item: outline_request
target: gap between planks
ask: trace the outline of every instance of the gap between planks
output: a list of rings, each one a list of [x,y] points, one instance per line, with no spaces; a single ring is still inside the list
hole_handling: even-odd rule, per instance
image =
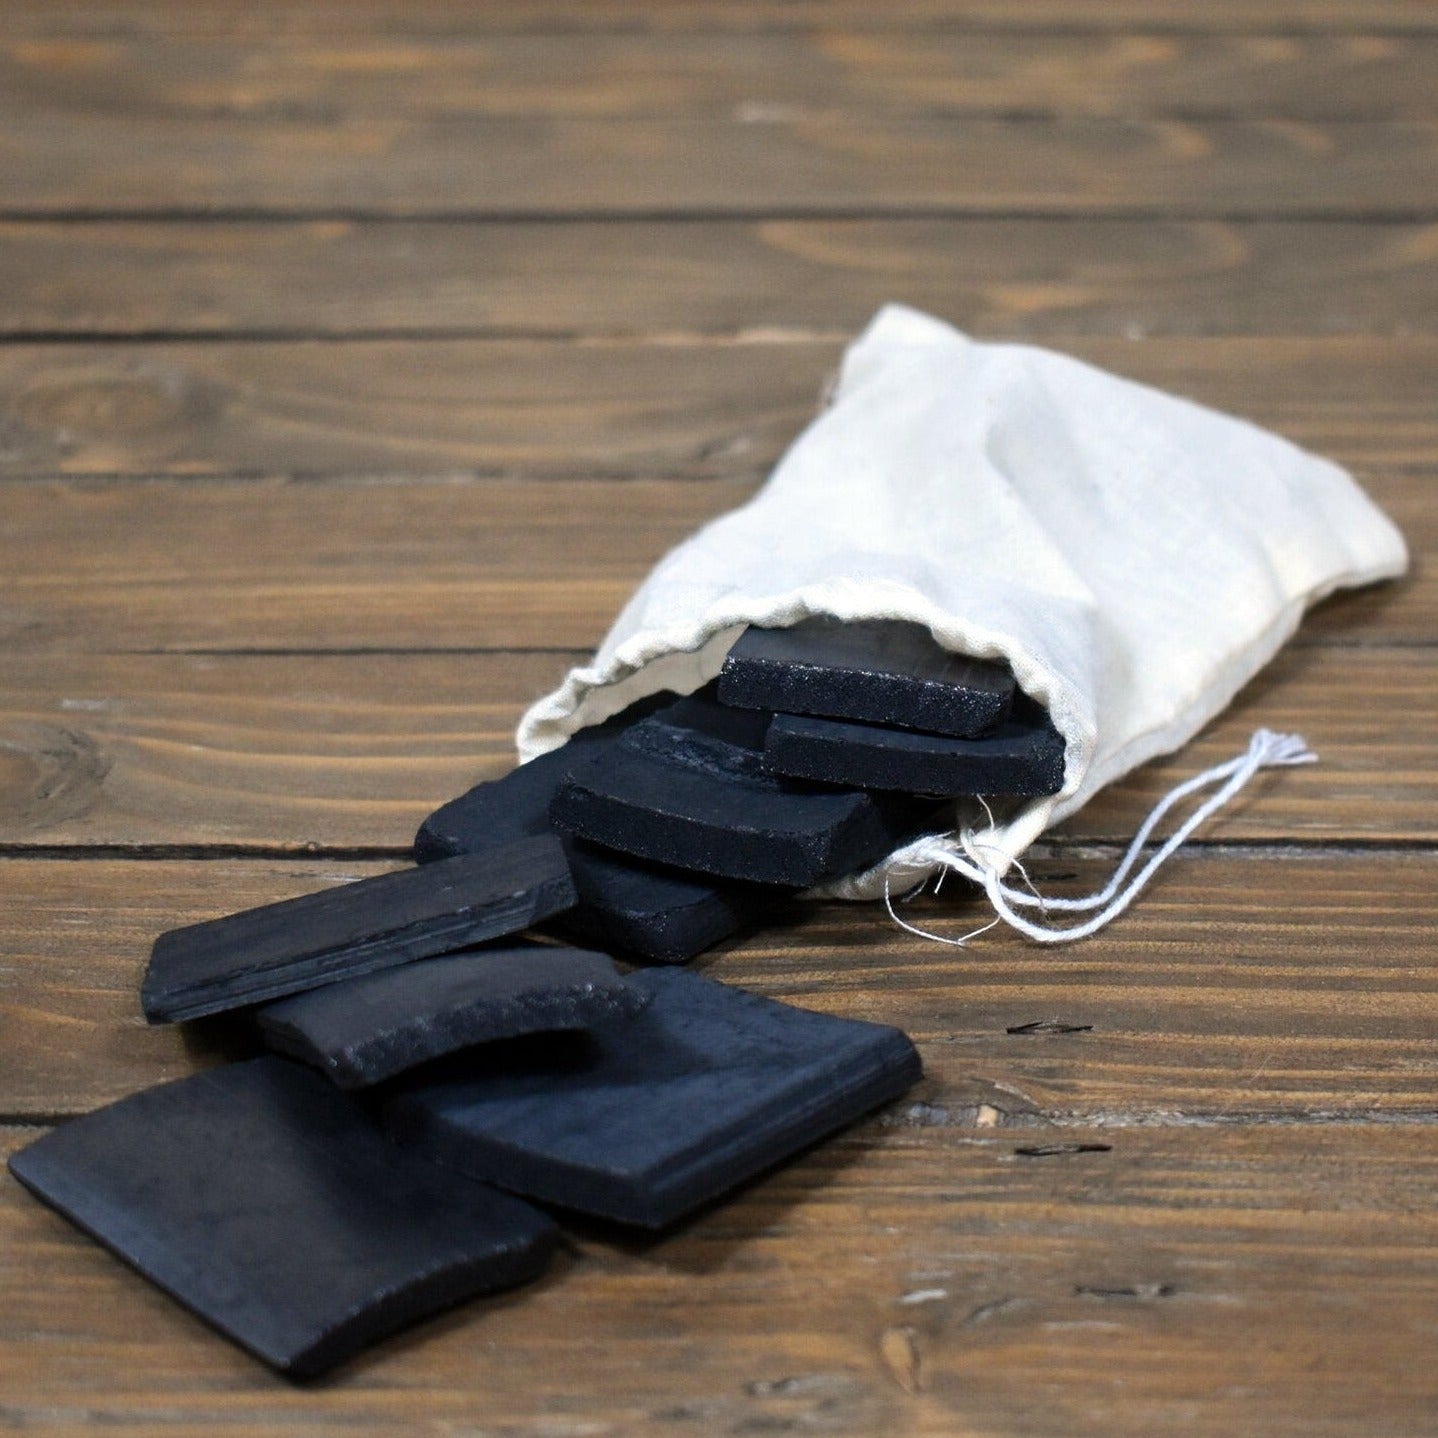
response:
[[[424,814],[481,779],[495,779],[513,767],[513,728],[525,706],[563,680],[568,655],[249,657],[128,656],[16,651],[9,657],[0,691],[0,841],[25,848],[197,846],[391,852],[408,845]],[[1102,844],[1126,842],[1157,799],[1176,782],[1242,751],[1258,726],[1305,734],[1324,762],[1263,777],[1204,834],[1245,843],[1398,846],[1438,839],[1438,791],[1430,760],[1438,690],[1434,649],[1332,650],[1314,645],[1286,650],[1183,750],[1146,765],[1100,794],[1064,825],[1059,838]]]
[[[1391,1438],[1423,1432],[1436,1395],[1429,1354],[1435,1321],[1432,1129],[1418,1125],[1392,1129],[1313,1128],[1073,1134],[1070,1155],[1026,1158],[1009,1134],[853,1132],[806,1154],[656,1243],[623,1239],[595,1224],[573,1223],[553,1274],[518,1295],[478,1301],[382,1344],[327,1384],[295,1386],[268,1374],[9,1183],[0,1185],[0,1371],[6,1393],[0,1416],[25,1429],[110,1434],[148,1430],[185,1435],[471,1433],[477,1411],[493,1431],[673,1438],[680,1433],[1023,1434],[1044,1438],[1142,1438],[1177,1431],[1199,1438],[1261,1432],[1269,1438]],[[0,1134],[0,1153],[33,1135]]]
[[[1042,949],[1005,930],[993,930],[961,952],[904,934],[877,905],[793,904],[755,932],[699,956],[697,970],[803,1007],[899,1026],[922,1047],[927,1077],[887,1119],[888,1129],[1060,1127],[1225,1124],[1258,1114],[1310,1115],[1322,1122],[1414,1114],[1427,1124],[1435,1112],[1431,1035],[1438,1009],[1434,852],[1274,858],[1235,851],[1173,863],[1134,909],[1101,935],[1071,949]],[[376,873],[394,865],[311,857],[305,862],[269,860],[56,863],[10,859],[0,936],[17,978],[0,1009],[0,1039],[12,1062],[0,1069],[0,1109],[9,1113],[73,1113],[246,1051],[236,1033],[220,1026],[149,1027],[140,1018],[136,994],[152,942],[162,930]],[[939,932],[963,931],[983,915],[983,900],[947,890],[913,901],[907,916]],[[1091,887],[1106,866],[1063,856],[1034,862],[1036,883],[1058,893]],[[1041,1021],[1058,1022],[1059,1032],[1027,1032]]]

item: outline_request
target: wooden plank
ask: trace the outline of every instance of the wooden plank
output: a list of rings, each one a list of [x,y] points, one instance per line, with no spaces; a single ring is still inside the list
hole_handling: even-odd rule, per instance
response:
[[[108,484],[72,480],[9,485],[0,524],[6,567],[0,638],[11,651],[433,650],[526,647],[591,649],[655,561],[704,522],[744,501],[752,491],[748,483],[669,481],[515,481],[327,483],[151,481]],[[1438,591],[1420,580],[1335,597],[1308,617],[1301,642],[1431,643],[1438,634]],[[1364,474],[1370,494],[1395,518],[1420,558],[1438,552],[1432,472],[1392,470]]]
[[[218,114],[130,118],[88,104],[60,117],[27,111],[8,124],[0,159],[3,216],[252,214],[258,216],[537,217],[895,215],[951,214],[1132,215],[1199,218],[1305,216],[1412,220],[1438,212],[1438,122],[947,117],[759,112],[759,118],[548,119],[527,116],[429,120],[378,116],[333,120]]]
[[[290,850],[406,849],[423,815],[482,778],[498,777],[514,764],[513,729],[523,707],[556,685],[566,668],[587,654],[535,654],[171,656],[8,655],[0,676],[0,844],[20,851],[95,846]],[[1194,743],[1172,758],[1154,762],[1101,796],[1058,831],[1067,840],[1125,843],[1153,803],[1176,782],[1241,751],[1257,726],[1304,734],[1323,760],[1319,766],[1268,777],[1202,833],[1215,842],[1412,843],[1438,840],[1438,780],[1432,765],[1432,735],[1438,727],[1438,649],[1311,647],[1289,649]]]
[[[596,34],[631,30],[681,33],[790,32],[831,25],[877,31],[979,27],[1028,33],[1050,30],[1079,33],[1156,28],[1183,33],[1343,32],[1412,34],[1438,31],[1438,19],[1429,0],[1211,0],[1200,8],[1181,0],[1027,0],[1020,6],[1000,0],[899,0],[877,7],[860,0],[666,0],[663,5],[641,0],[507,0],[476,6],[463,0],[412,0],[399,11],[391,0],[285,0],[280,4],[233,0],[194,0],[183,6],[155,0],[9,0],[6,26],[24,34],[126,36],[136,33],[168,35],[303,35],[438,34],[451,35],[549,32]]]
[[[986,337],[1046,340],[1069,336],[1431,334],[1438,329],[1438,225],[1106,221],[1077,218],[1063,224],[1034,220],[855,220],[688,223],[205,223],[0,223],[0,336],[292,335],[467,334],[474,336],[785,332],[838,338],[857,331],[881,304],[897,297]]]
[[[7,658],[1,707],[0,843],[275,846],[301,853],[319,847],[408,846],[423,815],[481,778],[498,776],[514,765],[513,728],[524,706],[559,682],[572,655],[451,654],[420,657],[388,654],[357,657],[249,657]]]
[[[0,1283],[0,1373],[7,1419],[29,1432],[103,1434],[159,1429],[180,1438],[282,1431],[329,1436],[383,1431],[471,1432],[478,1411],[488,1432],[579,1435],[820,1430],[841,1434],[1144,1435],[1174,1431],[1209,1438],[1260,1432],[1280,1438],[1382,1438],[1419,1433],[1438,1396],[1428,1355],[1438,1311],[1438,1235],[1429,1200],[1438,1174],[1430,1127],[1096,1133],[1073,1136],[1112,1147],[1060,1158],[1024,1158],[1008,1135],[877,1131],[872,1123],[807,1155],[673,1234],[638,1245],[586,1227],[542,1282],[507,1297],[474,1303],[372,1351],[322,1385],[295,1386],[269,1375],[6,1180],[0,1183],[0,1229],[7,1257]],[[11,1130],[2,1145],[13,1150],[31,1135]]]
[[[783,115],[1099,115],[1337,119],[1432,118],[1438,93],[1438,36],[1215,36],[1136,31],[1083,35],[825,30],[805,32],[692,35],[634,31],[606,35],[554,33],[516,35],[245,39],[115,37],[108,40],[0,40],[0,115],[67,117],[99,111],[112,121],[225,116],[329,122],[379,118],[415,121],[521,117],[611,119],[661,116],[671,120],[770,124]]]
[[[1285,856],[1198,849],[1177,860],[1134,909],[1104,933],[1072,949],[1054,950],[994,929],[961,952],[898,930],[880,905],[801,905],[791,919],[701,958],[705,973],[814,1008],[900,1025],[921,1045],[928,1075],[904,1124],[939,1127],[976,1122],[980,1104],[995,1110],[987,1122],[1023,1125],[1217,1123],[1264,1115],[1359,1119],[1434,1115],[1432,1032],[1438,1019],[1438,853]],[[221,1025],[147,1028],[136,995],[151,944],[160,931],[381,870],[382,864],[317,860],[39,860],[4,859],[6,898],[0,924],[9,982],[0,998],[0,1039],[9,1061],[0,1072],[0,1114],[21,1117],[74,1113],[246,1048],[244,1037]],[[953,885],[906,906],[906,919],[953,936],[984,922],[985,905]],[[1036,882],[1056,893],[1095,886],[1108,866],[1062,854],[1031,866]],[[1009,1033],[1043,1020],[1081,1028],[1075,1033]]]
[[[840,360],[842,344],[761,333],[734,342],[681,338],[659,343],[620,339],[581,342],[455,340],[291,343],[17,344],[0,347],[0,477],[43,475],[465,474],[759,477],[816,413],[820,391]],[[1430,463],[1438,442],[1438,339],[1395,337],[1149,339],[1075,338],[1062,347],[1079,358],[1254,420],[1342,462],[1366,467]]]
[[[748,497],[748,485],[635,481],[594,484],[557,481],[539,488],[514,481],[356,485],[218,484],[30,485],[9,487],[0,526],[7,556],[3,638],[12,649],[302,649],[593,646],[651,564],[700,523]]]

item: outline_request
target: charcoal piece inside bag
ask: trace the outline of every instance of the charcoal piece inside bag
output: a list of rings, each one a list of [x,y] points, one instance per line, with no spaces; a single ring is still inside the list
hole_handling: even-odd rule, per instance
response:
[[[919,830],[932,807],[894,796],[840,791],[775,777],[763,769],[763,741],[769,715],[723,706],[702,694],[681,700],[627,730],[613,747],[579,760],[558,789],[550,813],[557,825],[589,841],[627,853],[730,879],[806,888],[870,865]]]
[[[1064,742],[1040,707],[1022,699],[1006,721],[979,738],[962,739],[804,715],[776,715],[765,736],[765,766],[777,774],[873,789],[942,796],[1030,797],[1056,793],[1063,786]]]
[[[142,1007],[151,1023],[186,1020],[246,1006],[514,933],[573,906],[576,898],[562,846],[553,836],[528,839],[422,868],[401,870],[171,931],[157,939],[141,988]]]
[[[567,835],[563,838],[579,903],[550,927],[566,935],[649,962],[682,963],[764,916],[781,897],[770,887],[721,880],[610,852]],[[480,852],[495,844],[550,831],[549,809],[557,788],[579,760],[609,750],[623,730],[674,699],[669,694],[660,701],[647,701],[604,723],[581,730],[561,748],[530,761],[497,780],[482,783],[435,811],[422,823],[414,843],[420,863],[458,854]]]
[[[357,1106],[318,1074],[281,1058],[268,1057],[202,1073],[140,1093],[61,1126],[10,1158],[10,1171],[26,1187],[191,1310],[265,1362],[295,1377],[317,1375],[389,1333],[465,1298],[533,1279],[546,1267],[557,1233],[551,1221],[529,1205],[395,1146]]]
[[[648,1002],[642,992],[628,984],[607,955],[564,947],[530,944],[516,947],[484,948],[422,961],[296,995],[260,1010],[256,1018],[269,1046],[314,1065],[343,1089],[368,1086],[465,1047],[531,1033],[584,1029],[601,1020],[632,1016]]]
[[[1016,689],[1007,665],[971,659],[942,648],[923,625],[893,620],[844,621],[817,615],[788,628],[748,627],[729,651],[720,674],[718,694],[724,703],[748,708],[862,721],[960,737],[978,735],[1007,718]]]
[[[508,1051],[501,1060],[475,1050],[450,1076],[397,1093],[385,1106],[383,1119],[397,1138],[428,1156],[498,1185],[564,1207],[646,1228],[662,1228],[903,1092],[921,1075],[920,1060],[908,1038],[896,1028],[804,1011],[679,969],[648,969],[631,976],[651,1001],[636,1018],[597,1026],[559,1060],[552,1045],[533,1048],[528,1063]]]

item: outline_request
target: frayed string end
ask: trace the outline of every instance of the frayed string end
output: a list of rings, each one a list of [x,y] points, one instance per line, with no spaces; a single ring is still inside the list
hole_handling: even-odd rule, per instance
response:
[[[947,938],[910,925],[895,912],[886,881],[885,902],[894,921],[910,932],[960,947],[1002,921],[1039,943],[1071,942],[1092,935],[1123,913],[1167,860],[1205,821],[1223,807],[1262,769],[1315,763],[1318,758],[1301,736],[1260,729],[1253,734],[1246,752],[1173,787],[1149,813],[1105,887],[1083,898],[1045,898],[1035,890],[1021,864],[982,841],[971,827],[952,839],[937,839],[914,854],[915,860],[957,872],[984,888],[997,917],[960,938]],[[1216,784],[1221,786],[1165,841],[1136,873],[1132,872],[1154,830],[1174,806],[1186,798]],[[1090,914],[1089,919],[1064,927],[1031,920],[1020,911],[1038,909],[1046,919],[1050,912]],[[1005,884],[993,855],[1017,868],[1030,892]]]

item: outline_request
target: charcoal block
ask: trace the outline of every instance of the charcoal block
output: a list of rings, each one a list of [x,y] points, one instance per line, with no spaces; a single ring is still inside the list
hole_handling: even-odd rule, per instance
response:
[[[691,696],[635,725],[603,752],[580,756],[556,793],[549,815],[558,826],[596,844],[636,856],[726,878],[803,888],[871,865],[917,831],[929,809],[895,797],[838,791],[777,778],[764,771],[763,743],[768,717]]]
[[[401,1327],[467,1297],[530,1280],[544,1270],[557,1235],[551,1222],[531,1206],[395,1146],[359,1108],[318,1074],[282,1059],[268,1057],[199,1074],[151,1089],[61,1126],[10,1158],[10,1171],[26,1187],[191,1310],[265,1362],[295,1377],[316,1375]]]
[[[1063,786],[1064,741],[1036,705],[981,737],[962,739],[808,716],[776,715],[766,734],[765,765],[776,774],[872,789],[939,796],[978,795],[1000,797],[1052,795]]]
[[[631,976],[652,998],[646,1010],[626,1023],[597,1026],[564,1063],[539,1052],[529,1065],[486,1063],[480,1050],[464,1073],[402,1091],[386,1103],[383,1119],[396,1137],[427,1155],[506,1188],[572,1209],[648,1228],[663,1227],[906,1090],[920,1075],[920,1061],[909,1039],[895,1028],[808,1012],[676,969],[649,969]]]
[[[351,978],[515,932],[573,906],[576,897],[561,843],[553,836],[529,839],[440,863],[363,880],[165,933],[156,941],[142,987],[142,1008],[151,1023],[191,1019],[269,1000],[342,979]]]
[[[550,927],[584,942],[650,962],[681,963],[757,920],[774,905],[777,896],[770,887],[718,880],[615,854],[566,836],[564,842],[579,903]],[[557,788],[580,759],[607,751],[625,727],[658,707],[648,703],[616,720],[580,731],[565,746],[522,765],[500,779],[481,784],[432,813],[421,825],[415,841],[416,858],[423,863],[550,831],[549,809]]]
[[[581,903],[555,922],[555,930],[649,963],[683,963],[741,930],[751,927],[772,911],[783,895],[770,887],[708,877],[609,852],[567,835],[565,841]]]
[[[1006,665],[960,656],[942,648],[923,625],[891,620],[849,621],[819,615],[785,629],[748,628],[732,646],[719,676],[718,694],[723,703],[749,708],[869,722],[961,737],[976,735],[1006,719],[1015,693],[1014,679]]]
[[[302,993],[261,1009],[256,1017],[270,1046],[319,1067],[332,1081],[347,1089],[367,1086],[464,1047],[535,1032],[582,1029],[598,1021],[632,1016],[645,1006],[647,996],[627,983],[607,954],[538,945],[484,949],[425,960]]]

